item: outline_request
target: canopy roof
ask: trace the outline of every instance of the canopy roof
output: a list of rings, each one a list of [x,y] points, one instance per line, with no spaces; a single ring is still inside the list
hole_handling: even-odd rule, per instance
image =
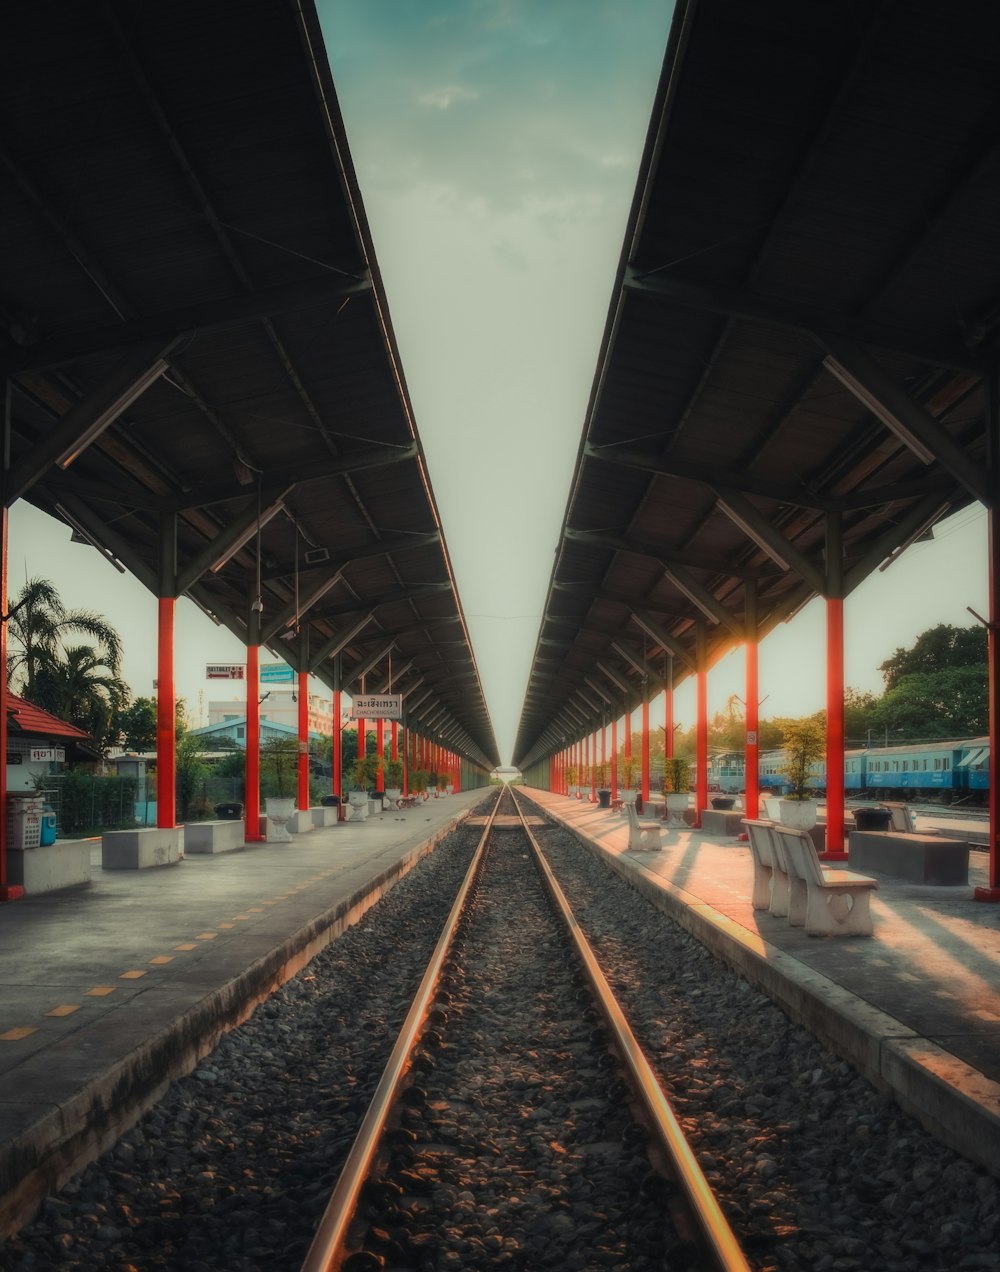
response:
[[[179,0],[166,6],[118,0],[96,7],[57,0],[6,11],[0,83],[0,156],[8,179],[0,211],[0,364],[10,386],[10,456],[5,502],[26,498],[114,557],[158,596],[187,595],[245,641],[258,616],[263,642],[300,670],[310,670],[332,687],[384,691],[405,691],[412,725],[488,768],[499,758],[406,388],[313,3]]]
[[[935,0],[909,2],[678,0],[614,290],[515,748],[516,763],[525,767],[695,668],[700,630],[709,664],[749,634],[763,635],[815,595],[843,596],[939,520],[977,499],[990,502],[987,439],[996,429],[989,394],[1000,309],[1000,168],[995,120],[1000,79],[1000,9],[977,1],[950,18]]]

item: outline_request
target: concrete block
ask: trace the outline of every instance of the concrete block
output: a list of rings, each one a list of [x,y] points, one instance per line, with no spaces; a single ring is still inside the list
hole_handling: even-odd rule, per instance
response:
[[[8,878],[10,883],[23,887],[27,896],[91,883],[91,840],[65,840],[49,845],[24,849],[8,848]]]
[[[181,827],[165,828],[148,828],[106,832],[102,837],[102,869],[140,869],[177,864],[179,862],[182,831]]]
[[[312,817],[312,822],[314,827],[322,827],[335,825],[337,821],[338,808],[335,806],[320,806],[318,807],[313,807],[309,810]]]
[[[853,830],[849,837],[849,858],[851,870],[875,871],[913,882],[931,885],[968,885],[969,846],[967,841],[914,833],[863,831]]]
[[[184,854],[215,854],[239,850],[245,846],[245,822],[241,819],[187,823],[184,827]]]
[[[701,814],[701,828],[704,833],[724,837],[737,837],[743,832],[742,822],[746,814],[741,811],[702,809]]]
[[[310,808],[305,809],[296,809],[291,818],[287,824],[288,831],[294,834],[312,831],[314,824]]]

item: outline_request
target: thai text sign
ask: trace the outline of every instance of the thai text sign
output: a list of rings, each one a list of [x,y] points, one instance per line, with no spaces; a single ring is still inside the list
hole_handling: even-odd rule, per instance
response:
[[[294,674],[291,666],[282,663],[264,664],[259,667],[259,680],[260,684],[294,683]]]
[[[241,664],[207,664],[205,679],[210,680],[245,680],[245,666]]]
[[[401,718],[402,708],[402,695],[396,694],[385,694],[381,695],[364,695],[353,697],[352,712],[354,718],[397,720]]]
[[[64,748],[58,747],[51,747],[47,748],[32,748],[30,752],[30,760],[33,762],[63,762],[65,759],[65,752]]]

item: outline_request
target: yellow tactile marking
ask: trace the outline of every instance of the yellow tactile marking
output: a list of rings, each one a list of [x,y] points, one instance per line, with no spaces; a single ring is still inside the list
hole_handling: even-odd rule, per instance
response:
[[[107,986],[98,986],[92,988],[85,992],[85,996],[89,996],[100,997],[107,996],[115,992],[115,988]]]
[[[219,929],[231,929],[235,927],[235,924],[231,922],[222,922],[217,925]]]
[[[159,955],[152,957],[149,961],[151,965],[165,965],[170,963],[175,960],[173,955]]]
[[[992,1012],[985,1009],[978,1009],[973,1013],[978,1017],[984,1020],[991,1021],[996,1021],[1000,1020],[1000,1016]]]
[[[48,1017],[64,1017],[72,1014],[79,1010],[79,1005],[60,1005],[45,1013]]]
[[[187,952],[196,949],[197,945],[194,943],[185,943],[177,946],[173,947],[176,951]]]
[[[249,921],[250,917],[249,914],[242,914],[234,917],[238,921]]]
[[[15,1041],[24,1039],[38,1030],[33,1027],[18,1027],[0,1034],[0,1040],[9,1041]]]
[[[118,979],[130,979],[132,980],[142,978],[146,975],[146,972],[142,970],[130,970],[120,975]]]
[[[209,941],[217,938],[218,933],[213,931],[214,932],[204,932],[198,935],[196,939],[202,941]]]
[[[263,908],[259,906],[258,906],[248,908],[248,913],[263,913]]]

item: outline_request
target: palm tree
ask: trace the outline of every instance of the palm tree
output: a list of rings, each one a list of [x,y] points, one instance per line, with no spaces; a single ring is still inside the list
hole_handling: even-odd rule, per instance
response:
[[[12,600],[7,629],[8,645],[6,674],[8,685],[32,701],[36,701],[35,688],[40,671],[56,667],[64,659],[63,642],[69,632],[82,632],[99,643],[102,663],[115,679],[119,676],[122,650],[119,634],[101,615],[85,610],[66,610],[52,582],[34,577],[27,581],[18,596]]]
[[[63,649],[60,658],[46,657],[36,669],[31,701],[61,718],[86,730],[103,752],[118,732],[120,713],[128,703],[129,689],[111,669],[108,650],[80,645]]]

